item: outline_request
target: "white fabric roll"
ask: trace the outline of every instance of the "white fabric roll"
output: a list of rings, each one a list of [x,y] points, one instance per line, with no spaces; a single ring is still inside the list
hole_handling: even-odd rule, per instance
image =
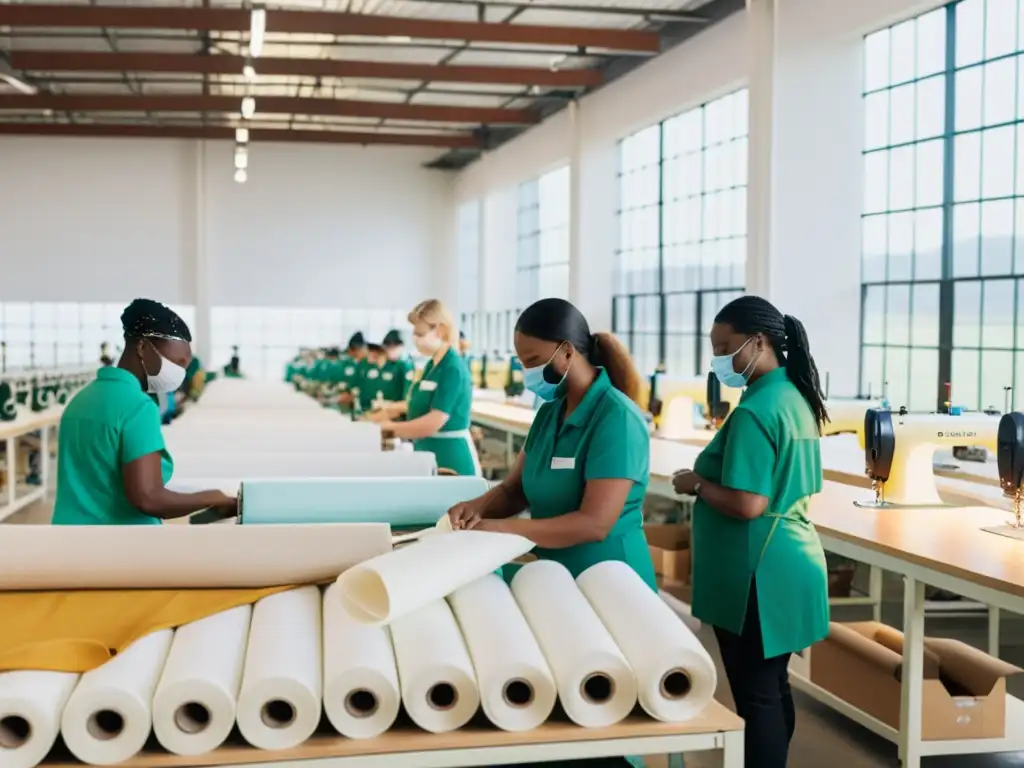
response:
[[[307,586],[262,598],[253,609],[248,648],[237,706],[237,722],[242,735],[254,747],[269,750],[287,749],[301,744],[313,734],[320,720],[322,684],[321,594],[317,586]]]
[[[223,743],[233,728],[250,626],[251,606],[245,605],[221,612],[182,627],[177,630],[153,700],[153,729],[159,741],[168,751],[181,755],[198,755],[212,751]]]
[[[12,671],[0,674],[0,764],[7,768],[34,768],[43,760],[52,748],[59,733],[63,710],[79,678],[79,674],[44,671]]]
[[[108,765],[124,761],[138,753],[150,735],[152,718],[151,706],[154,693],[164,666],[173,637],[172,630],[161,630],[140,639],[105,664],[84,674],[69,699],[62,716],[61,731],[69,750],[82,761],[89,764]]]
[[[344,610],[336,593],[339,587],[335,584],[327,590],[323,601],[324,707],[331,723],[339,733],[350,738],[372,738],[386,731],[395,722],[400,706],[400,692],[397,668],[390,634],[387,628],[364,625],[351,619]]]
[[[540,648],[510,590],[502,578],[494,574],[488,575],[456,591],[448,599],[462,631],[476,672],[483,711],[493,724],[507,731],[521,731],[538,727],[548,718],[555,704],[557,693],[553,676]]]
[[[512,580],[512,591],[553,672],[562,706],[573,721],[584,727],[605,727],[617,723],[628,715],[637,703],[637,685],[631,668],[613,639],[564,566],[553,561],[539,560],[522,567]]]
[[[437,733],[458,729],[467,723],[475,714],[480,702],[473,665],[458,625],[447,602],[440,598],[395,621],[391,626],[403,703],[412,720],[424,730]]]
[[[637,678],[639,702],[646,712],[656,719],[668,722],[684,722],[699,715],[714,697],[717,681],[715,665],[700,641],[647,584],[625,562],[607,561],[592,566],[578,577],[577,583],[631,665]]]
[[[415,543],[373,558],[351,568],[338,577],[338,594],[346,611],[356,620],[370,624],[386,624],[427,604],[440,599],[529,551],[535,545],[525,538],[509,534],[477,531],[457,531],[442,535],[426,536]]]

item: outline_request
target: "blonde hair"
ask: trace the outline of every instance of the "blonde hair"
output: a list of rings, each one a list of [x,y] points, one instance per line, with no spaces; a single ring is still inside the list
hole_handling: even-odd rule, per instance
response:
[[[443,341],[451,345],[457,344],[458,338],[457,328],[452,315],[446,306],[439,299],[428,299],[416,305],[408,315],[408,321],[412,324],[422,323],[438,329],[438,334]]]

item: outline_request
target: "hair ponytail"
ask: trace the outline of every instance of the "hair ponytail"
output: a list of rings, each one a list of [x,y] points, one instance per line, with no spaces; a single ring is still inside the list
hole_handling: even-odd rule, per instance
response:
[[[639,406],[643,392],[643,382],[633,363],[630,353],[623,343],[613,334],[608,332],[592,334],[588,359],[593,365],[604,367],[614,387]]]
[[[780,362],[785,368],[788,376],[811,408],[819,428],[829,421],[817,368],[810,351],[809,342],[804,325],[795,317],[782,314],[774,305],[759,296],[745,295],[730,302],[716,315],[715,322],[725,323],[741,334],[761,334],[767,338]]]
[[[613,334],[605,332],[592,334],[584,316],[574,305],[564,299],[548,298],[536,302],[523,311],[516,323],[515,330],[531,337],[557,343],[568,342],[593,365],[605,368],[614,387],[639,405],[642,397],[644,388],[643,381],[633,364],[632,359],[626,347]]]
[[[783,319],[785,332],[785,365],[788,377],[802,394],[810,406],[820,427],[830,420],[824,402],[824,397],[821,387],[819,373],[814,360],[810,353],[809,342],[804,325],[797,318],[786,314]]]

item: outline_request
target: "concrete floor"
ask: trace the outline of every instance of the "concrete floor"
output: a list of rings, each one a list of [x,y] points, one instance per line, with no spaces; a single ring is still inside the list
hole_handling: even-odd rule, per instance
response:
[[[878,768],[884,766],[898,766],[896,747],[799,692],[794,692],[798,711],[798,723],[790,755],[789,768]],[[1024,768],[1024,752],[1008,754],[927,758],[924,762],[925,768]],[[954,637],[981,648],[985,648],[987,627],[984,618],[929,620],[928,627],[929,634]],[[1024,668],[1024,617],[1009,616],[1003,613],[1001,658]],[[894,578],[886,582],[883,618],[889,625],[900,626],[902,607],[901,585]],[[719,665],[719,700],[731,707],[732,701],[718,655],[716,642],[711,631],[706,627],[701,630],[700,637]],[[49,504],[36,504],[9,518],[9,523],[32,524],[48,524],[52,509]],[[687,768],[720,768],[721,762],[717,755],[697,753],[686,757]],[[869,612],[851,608],[835,614],[841,620],[863,620],[871,617]],[[1010,693],[1024,698],[1024,674],[1009,681]],[[652,758],[649,768],[662,768],[663,762]]]

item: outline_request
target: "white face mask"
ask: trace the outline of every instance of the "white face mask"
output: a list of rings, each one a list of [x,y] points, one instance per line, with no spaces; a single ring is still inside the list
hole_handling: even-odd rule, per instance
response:
[[[442,346],[443,342],[435,331],[431,331],[426,335],[422,337],[418,336],[414,337],[417,348],[422,355],[430,356],[436,353]]]
[[[387,356],[389,360],[394,361],[401,359],[404,350],[400,347],[390,347],[387,352]]]
[[[144,358],[141,362],[146,373],[148,386],[147,391],[152,394],[166,394],[174,392],[181,386],[185,379],[186,369],[162,356],[151,342],[149,342],[160,359],[160,368],[156,374],[151,374],[146,370]]]

